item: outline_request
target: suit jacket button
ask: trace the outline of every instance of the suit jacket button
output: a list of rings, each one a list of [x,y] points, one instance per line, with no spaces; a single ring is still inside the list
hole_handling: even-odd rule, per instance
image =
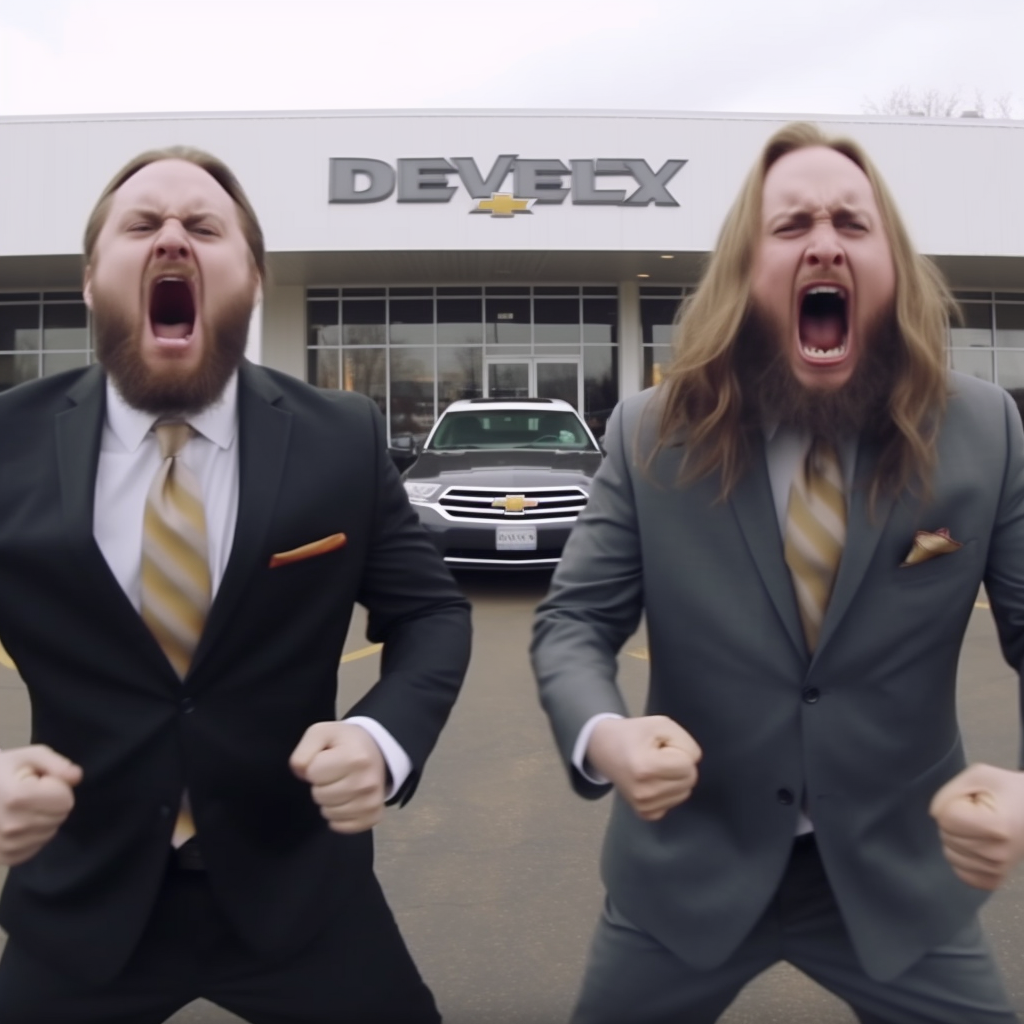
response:
[[[777,792],[777,799],[779,803],[785,806],[789,806],[793,804],[794,800],[794,794],[789,788],[780,788]]]
[[[806,688],[802,693],[802,698],[805,703],[812,704],[818,702],[820,695],[820,691],[814,687]]]
[[[159,814],[161,818],[166,819],[170,817],[172,813],[172,808],[169,804],[164,804],[159,807]]]
[[[190,697],[183,697],[180,702],[180,708],[183,713],[188,714],[194,711],[196,705],[194,699]]]

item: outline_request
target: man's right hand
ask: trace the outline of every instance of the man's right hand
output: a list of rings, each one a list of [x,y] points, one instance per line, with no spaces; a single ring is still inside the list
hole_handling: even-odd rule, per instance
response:
[[[51,840],[70,813],[74,805],[73,787],[81,781],[82,769],[47,746],[35,745],[0,752],[0,863],[10,866],[29,860]]]
[[[697,781],[697,767],[703,753],[695,740],[676,722],[664,715],[635,718],[609,718],[600,720],[594,728],[587,747],[586,759],[595,770],[611,782],[640,818],[647,821],[659,821],[671,809],[688,799]]]

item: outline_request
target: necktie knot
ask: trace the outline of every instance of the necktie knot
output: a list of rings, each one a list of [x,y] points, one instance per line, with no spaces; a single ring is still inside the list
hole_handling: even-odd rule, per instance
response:
[[[157,424],[154,428],[160,450],[161,458],[164,460],[178,456],[194,432],[192,427],[184,421],[174,421]]]

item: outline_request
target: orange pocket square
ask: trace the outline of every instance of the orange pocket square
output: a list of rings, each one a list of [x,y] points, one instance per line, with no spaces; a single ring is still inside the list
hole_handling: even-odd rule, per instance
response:
[[[270,569],[324,554],[342,547],[347,543],[347,536],[343,533],[337,533],[321,539],[284,552],[272,554],[269,564]]]
[[[920,564],[935,557],[956,552],[963,546],[961,542],[956,541],[951,538],[948,529],[943,528],[933,532],[927,531],[917,531],[910,549],[900,567],[909,567]]]

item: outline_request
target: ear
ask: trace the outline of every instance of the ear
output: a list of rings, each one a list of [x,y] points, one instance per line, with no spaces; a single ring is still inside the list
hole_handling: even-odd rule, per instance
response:
[[[83,277],[83,287],[82,291],[84,301],[90,311],[92,311],[93,307],[91,284],[92,275],[91,264],[86,266]]]
[[[253,307],[254,309],[262,303],[263,299],[263,284],[259,274],[254,271],[255,281],[254,280],[253,301]]]

